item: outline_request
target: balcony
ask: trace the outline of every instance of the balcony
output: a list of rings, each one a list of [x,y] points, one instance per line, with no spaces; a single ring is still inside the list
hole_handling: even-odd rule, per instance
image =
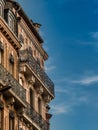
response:
[[[45,72],[40,66],[37,62],[33,57],[32,55],[32,51],[29,47],[29,49],[23,50],[20,51],[20,62],[22,63],[26,63],[37,76],[40,80],[42,83],[48,90],[52,95],[54,98],[54,84]]]
[[[11,90],[7,90],[9,91],[4,95],[10,97],[11,97],[11,94],[16,100],[16,102],[20,103],[18,102],[22,102],[19,104],[25,104],[26,95],[26,91],[25,90],[18,82],[4,67],[0,64],[0,85],[1,83],[4,87],[5,86],[10,84],[12,86]]]
[[[27,107],[26,108],[25,114],[35,123],[42,129],[40,130],[49,130],[49,123],[44,120],[41,115],[37,113],[34,109],[34,108],[31,107],[29,103],[26,102]]]

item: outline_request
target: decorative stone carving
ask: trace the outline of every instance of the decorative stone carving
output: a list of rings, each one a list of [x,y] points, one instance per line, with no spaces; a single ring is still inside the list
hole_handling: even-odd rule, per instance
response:
[[[33,84],[35,83],[35,77],[34,76],[30,76],[32,77],[28,78],[28,83]]]
[[[47,103],[46,105],[46,111],[48,112],[50,109],[50,107]]]
[[[22,66],[21,68],[20,66],[20,71],[21,73],[26,72],[26,66]]]
[[[23,115],[22,114],[26,113],[25,112],[25,108],[23,107],[22,107],[17,110],[17,114],[19,117]]]
[[[49,103],[51,100],[51,96],[49,95],[44,95],[44,99],[46,103]]]
[[[16,117],[15,116],[13,111],[11,110],[10,109],[9,116],[12,118]]]
[[[44,90],[43,91],[43,87],[42,86],[38,86],[40,87],[36,87],[38,88],[36,89],[38,94],[42,95]]]
[[[7,102],[7,107],[9,105],[13,105],[15,101],[16,100],[12,97],[8,99]]]

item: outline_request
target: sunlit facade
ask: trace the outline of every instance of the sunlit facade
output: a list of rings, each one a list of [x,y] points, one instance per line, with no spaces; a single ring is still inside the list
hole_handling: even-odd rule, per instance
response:
[[[0,96],[0,130],[49,130],[50,128],[50,121],[51,115],[49,112],[49,108],[50,110],[49,104],[52,99],[54,99],[54,85],[53,83],[46,73],[44,69],[44,62],[48,59],[48,55],[44,49],[43,48],[43,40],[40,35],[39,32],[40,24],[34,22],[28,18],[21,6],[17,2],[10,0],[0,0],[0,91],[1,89]]]

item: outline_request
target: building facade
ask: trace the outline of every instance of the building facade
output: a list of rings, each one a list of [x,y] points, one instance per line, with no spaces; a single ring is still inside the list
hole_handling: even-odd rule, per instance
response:
[[[39,32],[40,24],[34,22],[28,18],[21,6],[17,2],[10,0],[0,0],[0,130],[49,130],[50,128],[50,123],[49,121],[51,117],[51,115],[49,112],[50,106],[49,108],[49,103],[53,98],[54,100],[54,85],[53,83],[46,73],[44,69],[44,62],[48,59],[48,55],[44,49],[43,48],[43,40],[40,35]]]

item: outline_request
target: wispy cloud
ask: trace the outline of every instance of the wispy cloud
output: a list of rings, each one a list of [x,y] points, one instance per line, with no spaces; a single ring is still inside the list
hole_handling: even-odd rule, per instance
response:
[[[55,91],[57,93],[63,93],[68,94],[69,92],[69,90],[64,88],[56,88]]]
[[[51,106],[52,112],[53,113],[56,115],[65,114],[69,113],[70,109],[71,111],[70,106],[68,106],[64,104],[57,104],[59,105],[56,105],[52,106],[54,105]]]
[[[96,47],[96,46],[98,43],[95,39],[86,41],[76,40],[76,44],[77,43],[81,45],[87,45],[90,46],[88,45],[92,46]]]
[[[76,40],[76,44],[77,43],[81,45],[93,45],[95,48],[97,44],[98,46],[98,31],[94,32],[90,32],[84,35],[89,39],[85,41],[83,40],[79,40],[81,39]]]
[[[55,66],[53,61],[54,61],[52,57],[49,57],[49,59],[45,64],[45,68],[46,72],[50,72],[54,70],[55,68],[56,70],[56,66]]]
[[[97,87],[97,86],[93,84],[98,83],[98,75],[93,72],[95,71],[89,71],[91,72],[86,71],[82,76],[74,76],[79,78],[74,79],[70,78],[68,78],[66,76],[65,80],[63,79],[58,86],[58,83],[55,90],[56,92],[56,99],[55,103],[52,103],[51,106],[51,112],[55,115],[65,114],[69,114],[75,111],[75,109],[82,105],[89,105],[93,104],[93,107],[98,107],[98,105],[96,105],[98,101],[96,92],[94,91],[92,91],[92,87],[86,87],[86,90],[84,86],[94,86],[92,85],[96,86],[93,88],[96,89]],[[63,100],[61,99],[65,98],[65,100]]]
[[[86,77],[84,75],[84,77],[78,80],[73,80],[70,82],[77,84],[85,85],[89,85],[95,83],[97,83],[98,81],[98,75],[94,75],[96,76],[92,76],[88,77],[90,76]]]
[[[93,39],[98,40],[98,32],[91,32],[90,35]]]
[[[45,70],[49,72],[55,69],[57,67],[55,66],[45,66]]]
[[[79,96],[78,96],[74,94],[71,93],[69,98],[64,100],[66,100],[66,101],[62,103],[59,102],[59,104],[55,104],[51,105],[51,109],[53,114],[57,115],[64,114],[68,114],[73,111],[74,107],[79,106],[83,103],[87,104],[89,101],[87,95],[83,96],[85,95]]]

